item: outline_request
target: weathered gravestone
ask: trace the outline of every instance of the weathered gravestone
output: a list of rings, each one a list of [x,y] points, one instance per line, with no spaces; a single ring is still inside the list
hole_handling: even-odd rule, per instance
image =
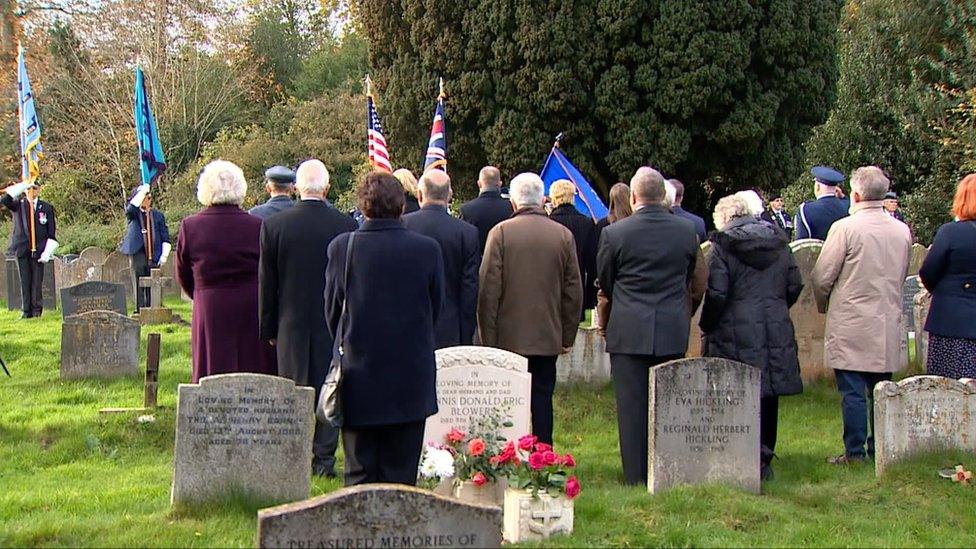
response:
[[[917,243],[912,245],[908,274],[906,275],[910,276],[917,275],[928,253],[928,248]]]
[[[97,281],[101,281],[100,271],[96,272],[95,266],[88,260],[80,256],[79,258],[69,263],[62,263],[59,267],[58,280],[59,288],[64,288],[78,285],[84,282]]]
[[[112,311],[122,315],[127,313],[125,294],[125,289],[122,285],[105,282],[86,282],[73,286],[61,289],[62,313],[64,318],[74,315],[95,311]]]
[[[175,262],[172,256],[165,264],[159,266],[162,276],[166,277],[174,281],[174,282],[163,287],[163,297],[180,297],[182,294],[179,284],[175,282],[178,278],[175,268]]]
[[[914,301],[922,286],[918,275],[907,276],[904,282],[902,289],[902,313],[900,321],[901,323],[901,355],[900,366],[902,371],[911,365],[909,363],[910,356],[909,345],[912,340],[912,335],[917,338],[918,336],[915,321],[914,309],[915,309]]]
[[[309,500],[260,510],[258,514],[257,546],[261,548],[299,548],[322,547],[336,548],[471,547],[501,547],[502,511],[499,507],[470,504],[404,485],[388,484],[372,484],[345,488]]]
[[[135,375],[139,373],[139,355],[140,325],[117,312],[99,310],[66,317],[62,324],[60,375],[62,379],[87,378],[91,377],[104,378]]]
[[[80,258],[87,260],[94,266],[95,280],[103,280],[102,269],[108,257],[108,253],[101,249],[96,247],[87,247],[81,251]]]
[[[918,453],[947,449],[976,451],[976,379],[956,380],[939,376],[924,375],[907,378],[897,383],[888,381],[877,384],[874,389],[875,413],[875,460],[876,474],[880,476],[895,462]]]
[[[19,271],[16,258],[6,258],[6,285],[7,307],[9,311],[22,310],[22,300]],[[60,262],[56,257],[44,265],[44,278],[42,286],[42,302],[44,309],[53,310],[57,308],[56,286],[57,282],[55,265]]]
[[[697,310],[693,313],[690,326],[688,350],[686,357],[698,357],[702,355],[702,333],[699,325],[702,307],[700,304]],[[711,241],[706,241],[700,245],[706,266],[710,258],[713,245]]]
[[[471,419],[478,419],[495,412],[513,423],[513,427],[503,428],[499,434],[508,439],[515,439],[530,432],[531,375],[528,371],[528,359],[514,353],[491,347],[459,346],[437,350],[437,396],[439,412],[427,419],[424,438],[425,442],[443,443],[445,435],[454,427],[467,431]]]
[[[649,381],[648,466],[648,490],[656,494],[679,484],[728,483],[756,493],[760,492],[760,429],[759,425],[760,369],[745,364],[719,358],[694,358],[671,361],[650,369]]]
[[[155,268],[151,270],[151,277],[139,277],[138,284],[140,290],[144,288],[149,288],[150,292],[150,305],[147,307],[141,307],[138,314],[138,320],[143,325],[171,323],[175,320],[172,310],[163,306],[163,291],[165,287],[171,283],[171,279],[167,277],[162,277],[160,268]]]
[[[573,383],[577,382],[590,383],[602,383],[610,380],[610,368],[609,355],[605,349],[605,338],[599,334],[597,328],[589,327],[579,327],[571,352],[559,355],[557,362],[557,381],[561,383]]]
[[[6,302],[8,298],[7,295],[7,262],[5,257],[0,257],[0,300]]]
[[[915,346],[916,360],[919,367],[920,371],[925,371],[927,363],[928,345],[928,333],[923,329],[928,315],[931,302],[931,295],[923,289],[915,296],[914,314],[914,321],[917,328],[915,335]]]
[[[314,388],[296,387],[290,379],[259,374],[239,373],[203,377],[198,384],[180,384],[178,390],[177,421],[174,456],[174,473],[171,497],[172,504],[199,503],[225,498],[232,494],[262,500],[284,502],[306,499],[309,495],[311,470]]]
[[[821,379],[833,377],[833,371],[824,365],[824,344],[826,316],[818,311],[811,280],[812,272],[823,246],[823,242],[815,239],[803,239],[792,242],[790,246],[804,285],[803,289],[797,301],[790,310],[790,315],[794,325],[803,382],[811,382]]]

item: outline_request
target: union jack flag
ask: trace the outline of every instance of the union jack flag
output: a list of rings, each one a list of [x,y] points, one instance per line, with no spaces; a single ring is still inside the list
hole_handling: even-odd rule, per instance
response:
[[[445,95],[443,89],[443,79],[440,82],[440,92],[438,98],[424,164],[424,172],[433,169],[439,169],[447,172],[447,161],[446,157],[447,147],[445,135],[444,109],[443,102]]]
[[[372,168],[392,172],[392,168],[381,122],[375,108],[373,96],[367,93],[368,129],[368,137],[367,141],[368,151],[368,159],[369,163]]]

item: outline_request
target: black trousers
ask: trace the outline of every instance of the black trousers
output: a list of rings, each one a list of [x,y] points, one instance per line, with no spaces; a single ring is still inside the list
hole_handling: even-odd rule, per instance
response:
[[[17,258],[18,268],[20,279],[22,302],[22,311],[25,317],[40,317],[43,310],[43,293],[42,295],[44,272],[44,265],[35,259],[29,254]]]
[[[554,425],[553,412],[553,397],[556,381],[556,366],[557,356],[528,356],[528,371],[532,375],[531,386],[531,411],[532,433],[540,441],[551,445],[553,441],[553,429]]]
[[[777,437],[778,417],[778,405],[779,397],[775,395],[760,398],[760,440],[761,444],[760,455],[761,462],[764,464],[769,464],[775,451]]]
[[[151,303],[150,298],[150,288],[139,288],[139,277],[149,277],[151,274],[147,256],[144,250],[140,251],[130,256],[130,263],[134,278],[134,282],[133,286],[135,295],[135,310],[137,311],[142,307],[149,307]]]
[[[346,486],[371,483],[395,483],[415,485],[423,444],[425,420],[405,423],[379,426],[343,428],[342,435],[345,454],[345,467],[344,482]]]
[[[611,372],[616,399],[620,449],[625,481],[629,485],[646,485],[648,477],[648,439],[649,371],[651,367],[684,356],[678,355],[660,357],[649,355],[610,354]]]

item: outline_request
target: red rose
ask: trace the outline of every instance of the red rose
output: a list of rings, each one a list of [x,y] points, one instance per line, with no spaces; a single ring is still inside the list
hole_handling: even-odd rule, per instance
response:
[[[529,457],[529,466],[534,470],[540,470],[546,466],[542,452],[533,452]]]
[[[577,497],[581,491],[581,487],[579,482],[576,476],[570,476],[567,480],[565,486],[565,493],[569,499],[573,499]]]
[[[450,443],[458,443],[462,441],[466,436],[464,432],[456,428],[452,428],[450,432],[446,436],[446,440]]]
[[[521,450],[528,451],[532,451],[533,448],[537,441],[537,437],[530,435],[525,435],[518,440],[518,445]]]
[[[572,454],[567,453],[566,455],[562,457],[560,462],[563,466],[570,467],[575,467],[576,463],[574,458]]]
[[[550,450],[551,451],[542,451],[542,457],[543,461],[547,466],[556,464],[559,460],[559,456],[554,452]]]
[[[535,447],[536,451],[543,452],[551,451],[553,450],[553,446],[549,444],[541,442],[540,442],[535,445]]]
[[[487,483],[488,479],[482,472],[478,472],[473,475],[471,479],[473,483],[477,486],[482,486]]]
[[[486,448],[486,444],[484,440],[480,438],[476,438],[469,441],[468,446],[468,450],[469,454],[476,457],[481,456],[484,452]]]
[[[494,464],[500,464],[512,461],[517,461],[517,454],[513,442],[508,442],[502,449],[500,453],[492,458]]]

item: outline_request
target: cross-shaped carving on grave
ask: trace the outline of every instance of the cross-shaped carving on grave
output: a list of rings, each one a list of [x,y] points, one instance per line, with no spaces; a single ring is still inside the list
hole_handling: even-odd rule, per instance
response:
[[[162,271],[158,268],[152,268],[150,277],[139,277],[138,284],[139,288],[150,288],[150,308],[161,308],[163,299],[163,288],[169,285],[172,280],[170,277],[162,276]]]
[[[560,524],[564,511],[559,503],[549,498],[542,498],[542,510],[532,510],[528,526],[531,531],[546,537],[563,530],[565,527]]]

